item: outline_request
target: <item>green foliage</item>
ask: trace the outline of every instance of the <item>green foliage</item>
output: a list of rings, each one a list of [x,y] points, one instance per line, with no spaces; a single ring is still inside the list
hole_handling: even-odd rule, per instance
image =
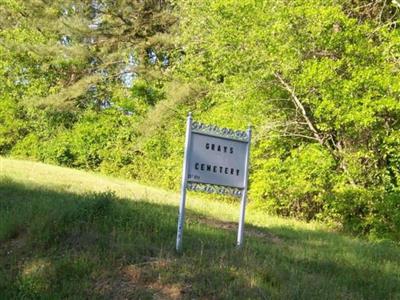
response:
[[[399,239],[400,217],[398,208],[400,204],[399,191],[393,191],[389,193],[382,190],[358,189],[345,187],[336,189],[334,197],[328,197],[324,203],[325,207],[323,214],[323,219],[331,223],[335,227],[339,227],[347,231],[362,234],[367,234],[374,239]]]
[[[396,238],[399,231],[397,210],[398,206],[398,177],[397,142],[389,143],[388,135],[395,138],[399,129],[397,121],[400,117],[397,50],[394,46],[398,40],[399,32],[393,21],[398,19],[395,3],[381,6],[372,2],[366,3],[363,10],[346,2],[322,1],[262,1],[222,1],[185,2],[179,6],[182,14],[180,40],[185,50],[185,59],[179,67],[179,72],[184,80],[206,82],[208,95],[191,108],[197,112],[197,118],[214,123],[222,122],[234,128],[244,128],[245,121],[254,123],[255,133],[253,147],[250,195],[259,208],[287,216],[293,216],[307,220],[320,218],[353,232]],[[213,99],[213,105],[204,111],[198,109]]]
[[[127,166],[135,159],[134,146],[135,133],[131,130],[136,126],[135,118],[123,114],[119,111],[114,109],[110,109],[101,113],[93,111],[88,111],[81,115],[79,121],[74,124],[71,128],[60,127],[61,122],[57,122],[59,126],[58,130],[46,137],[38,135],[39,131],[35,131],[36,134],[30,134],[18,142],[13,149],[13,155],[21,157],[31,157],[40,160],[54,163],[65,166],[97,170],[103,170],[109,173],[118,172],[122,175],[127,176],[126,171]],[[48,124],[50,133],[53,127]],[[52,120],[47,115],[46,120]]]
[[[256,171],[254,172],[253,181],[251,188],[251,196],[257,199],[266,199],[266,201],[259,201],[258,206],[271,212],[286,216],[291,216],[309,220],[314,219],[317,214],[321,211],[325,201],[326,192],[330,190],[332,182],[332,176],[333,161],[329,154],[319,146],[314,144],[301,147],[294,149],[290,155],[285,160],[275,159],[271,159],[264,161],[262,166],[257,165]]]
[[[19,140],[23,137],[26,130],[26,124],[22,118],[19,118],[20,113],[16,104],[15,101],[5,98],[0,101],[0,154],[5,154],[9,152]]]

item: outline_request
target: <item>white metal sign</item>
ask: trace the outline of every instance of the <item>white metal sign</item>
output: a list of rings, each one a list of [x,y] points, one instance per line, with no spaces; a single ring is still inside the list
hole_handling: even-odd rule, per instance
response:
[[[190,159],[189,164],[188,181],[192,182],[221,185],[239,188],[244,188],[245,174],[245,164],[247,148],[247,142],[236,141],[197,133],[192,133],[191,143],[189,149],[190,153],[189,156]]]
[[[186,126],[186,136],[181,191],[181,195],[177,233],[176,250],[180,252],[182,245],[182,238],[184,221],[186,194],[187,189],[225,194],[230,194],[236,196],[241,196],[241,207],[237,241],[237,245],[241,247],[243,240],[244,221],[247,196],[248,166],[251,135],[251,131],[250,127],[245,131],[237,131],[212,125],[207,125],[193,121],[190,112],[189,114]]]

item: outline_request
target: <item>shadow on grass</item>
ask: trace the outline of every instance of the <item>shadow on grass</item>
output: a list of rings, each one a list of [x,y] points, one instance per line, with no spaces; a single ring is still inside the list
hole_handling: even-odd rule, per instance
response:
[[[333,233],[303,230],[287,227],[261,228],[247,225],[246,229],[247,237],[245,247],[239,251],[234,248],[236,233],[236,224],[216,220],[189,210],[184,235],[184,251],[182,255],[176,255],[174,250],[178,207],[119,198],[112,193],[90,194],[77,194],[35,186],[28,186],[9,180],[1,180],[0,185],[0,298],[64,298],[68,297],[95,298],[170,299],[192,298],[223,299],[281,299],[285,298],[308,299],[312,298],[325,299],[383,299],[400,297],[399,258],[399,249],[391,245],[373,245]]]

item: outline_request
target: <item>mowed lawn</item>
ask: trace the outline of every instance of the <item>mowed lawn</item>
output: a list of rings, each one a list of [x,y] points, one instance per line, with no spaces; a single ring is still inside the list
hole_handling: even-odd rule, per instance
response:
[[[288,219],[273,217],[248,207],[246,221],[245,246],[239,250],[235,248],[236,233],[239,203],[203,199],[194,194],[189,194],[182,255],[174,252],[179,195],[128,181],[86,172],[37,163],[0,158],[0,299],[24,298],[29,299],[91,298],[98,299],[400,299],[400,246],[388,241],[370,242],[331,231],[319,223],[308,224]]]

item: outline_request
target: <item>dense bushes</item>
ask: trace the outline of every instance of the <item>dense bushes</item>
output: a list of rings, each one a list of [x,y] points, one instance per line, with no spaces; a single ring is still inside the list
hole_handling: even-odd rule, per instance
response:
[[[134,151],[135,131],[136,121],[132,118],[123,114],[119,111],[113,109],[109,109],[101,113],[89,110],[79,117],[79,120],[70,128],[66,128],[59,123],[56,127],[49,124],[43,124],[43,126],[48,126],[46,135],[42,135],[36,130],[34,130],[16,143],[12,150],[11,154],[18,157],[33,158],[43,161],[70,167],[81,168],[95,170],[103,170],[109,173],[119,171],[130,164],[134,158]]]
[[[332,188],[333,162],[328,153],[315,144],[311,144],[293,150],[289,157],[283,160],[276,158],[267,160],[261,165],[257,166],[253,178],[253,182],[251,188],[251,195],[256,199],[264,199],[267,201],[259,201],[260,207],[264,207],[268,210],[275,213],[286,216],[292,216],[308,220],[314,219],[322,210],[325,202],[326,192]]]

